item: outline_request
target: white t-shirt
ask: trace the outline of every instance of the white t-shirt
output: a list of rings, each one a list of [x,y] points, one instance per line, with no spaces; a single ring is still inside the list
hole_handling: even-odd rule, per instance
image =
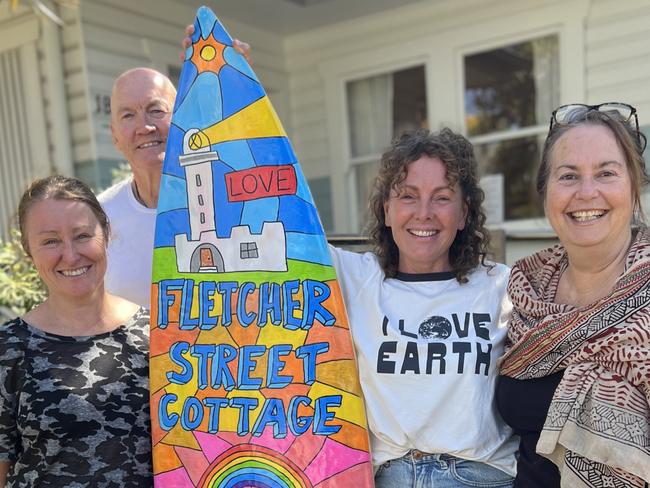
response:
[[[153,250],[156,216],[156,209],[147,208],[136,200],[132,190],[132,177],[118,183],[101,193],[98,198],[109,218],[111,229],[111,236],[108,247],[108,266],[105,278],[105,284],[107,291],[150,309],[150,299]]]
[[[330,247],[345,300],[357,356],[361,385],[364,394],[369,423],[373,462],[376,466],[403,456],[413,448],[427,453],[448,454],[461,458],[486,463],[514,475],[516,466],[514,454],[518,444],[496,410],[494,395],[497,376],[497,358],[502,355],[506,333],[505,318],[510,307],[506,292],[509,268],[498,263],[491,271],[481,266],[469,275],[469,282],[462,285],[448,273],[403,276],[398,279],[386,279],[375,255],[353,253]]]

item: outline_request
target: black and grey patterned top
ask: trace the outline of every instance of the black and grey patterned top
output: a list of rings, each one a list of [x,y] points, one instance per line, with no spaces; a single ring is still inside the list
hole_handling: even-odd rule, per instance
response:
[[[148,368],[149,334],[149,313],[141,308],[129,322],[111,332],[89,337],[65,337],[44,332],[17,318],[0,327],[0,460],[13,462],[7,481],[7,487],[64,487],[68,488],[131,487],[145,488],[152,485]]]

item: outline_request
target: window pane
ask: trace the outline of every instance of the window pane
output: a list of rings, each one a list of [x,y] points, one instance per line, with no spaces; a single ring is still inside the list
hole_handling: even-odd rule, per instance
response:
[[[357,187],[356,196],[355,194],[358,212],[359,231],[365,230],[368,220],[369,215],[368,204],[368,200],[372,184],[377,173],[378,167],[378,162],[374,161],[366,163],[354,165],[354,170],[356,174]]]
[[[406,130],[427,127],[425,71],[423,65],[411,68],[347,83],[346,87],[350,133],[350,153],[353,158],[379,155],[388,147],[392,139]],[[365,226],[368,190],[377,172],[378,160],[355,165],[352,169],[355,173],[357,189],[354,196],[357,204],[358,220],[360,227]]]
[[[392,76],[388,74],[347,83],[348,116],[350,127],[350,153],[352,157],[357,157],[380,152],[392,135]]]
[[[392,139],[406,130],[410,130],[428,127],[426,107],[426,94],[425,73],[423,65],[412,68],[403,70],[393,73],[393,95],[392,99],[393,111]],[[383,149],[390,143],[390,140],[385,141]]]
[[[424,66],[411,68],[347,83],[348,116],[350,128],[350,154],[355,157],[381,153],[389,144],[392,138],[405,130],[427,126],[426,113],[426,92]]]
[[[553,35],[500,48],[465,57],[465,112],[467,132],[470,136],[546,124],[553,109],[558,105],[559,95],[559,71],[558,38]]]
[[[529,218],[543,215],[543,207],[535,189],[537,169],[539,162],[545,135],[531,137],[521,138],[493,143],[479,144],[475,146],[476,155],[482,175],[502,174],[504,178],[505,198],[505,219]]]

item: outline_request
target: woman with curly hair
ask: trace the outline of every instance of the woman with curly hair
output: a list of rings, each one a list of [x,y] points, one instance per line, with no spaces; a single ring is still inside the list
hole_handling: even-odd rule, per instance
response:
[[[373,217],[370,229],[376,252],[361,255],[332,248],[332,253],[346,301],[368,416],[377,487],[511,487],[515,466],[516,443],[495,410],[494,397],[497,358],[502,354],[506,331],[504,319],[508,311],[506,292],[508,267],[484,261],[488,240],[482,203],[484,195],[478,184],[477,165],[470,142],[446,128],[435,134],[425,130],[409,132],[396,139],[383,157],[369,202]]]

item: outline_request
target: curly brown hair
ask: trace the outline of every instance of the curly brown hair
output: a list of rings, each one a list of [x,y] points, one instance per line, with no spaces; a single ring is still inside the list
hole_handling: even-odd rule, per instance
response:
[[[374,217],[369,226],[369,235],[386,277],[395,277],[398,271],[399,257],[399,250],[393,238],[391,229],[385,225],[385,216],[384,204],[388,201],[391,191],[397,188],[406,177],[409,165],[424,156],[439,158],[445,166],[447,179],[450,185],[459,184],[468,212],[464,229],[458,232],[449,250],[449,259],[453,274],[460,283],[466,283],[468,274],[480,264],[486,266],[485,259],[489,243],[489,235],[485,225],[486,217],[483,209],[484,193],[479,186],[478,168],[472,144],[464,137],[447,128],[435,133],[423,129],[405,132],[394,140],[389,148],[382,156],[378,174],[375,179],[369,200],[370,213]]]

